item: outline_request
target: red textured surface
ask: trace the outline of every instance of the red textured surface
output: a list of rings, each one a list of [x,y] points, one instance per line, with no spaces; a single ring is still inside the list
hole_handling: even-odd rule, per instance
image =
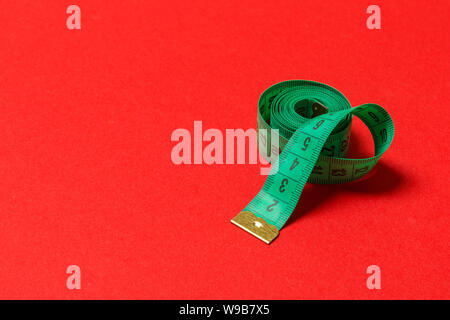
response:
[[[75,1],[82,9],[82,30],[70,32],[65,26],[67,2],[43,1],[2,1],[0,15],[0,133],[0,298],[145,298],[156,299],[237,298],[298,299],[309,298],[449,298],[449,143],[449,58],[448,1],[376,1],[381,8],[382,30],[366,29],[367,1],[92,1]],[[265,182],[258,165],[174,165],[171,161],[171,132],[177,128],[193,129],[193,120],[203,120],[203,128],[250,128],[256,126],[256,105],[260,93],[270,85],[286,79],[311,79],[329,84],[345,94],[353,106],[372,101],[385,107],[393,117],[397,136],[370,179],[344,186],[307,185],[296,213],[272,245],[267,246],[228,222],[248,203]],[[370,152],[371,142],[366,130],[356,123],[352,143],[354,152]],[[82,290],[66,289],[66,268],[73,263],[82,269]],[[366,289],[366,267],[372,264],[381,266],[381,291]]]

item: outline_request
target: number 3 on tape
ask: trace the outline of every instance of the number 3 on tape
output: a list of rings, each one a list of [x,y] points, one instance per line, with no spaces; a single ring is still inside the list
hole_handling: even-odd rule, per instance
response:
[[[268,244],[275,239],[297,205],[306,182],[322,184],[338,184],[353,181],[367,175],[391,144],[394,134],[394,123],[387,111],[377,104],[366,104],[352,108],[345,96],[335,89],[325,84],[304,80],[292,80],[276,84],[269,88],[261,95],[258,105],[258,129],[265,129],[268,135],[266,140],[270,141],[270,129],[279,129],[279,145],[284,147],[274,166],[278,170],[269,175],[263,187],[250,203],[230,221]],[[350,137],[352,116],[358,116],[369,129],[374,139],[375,153],[373,157],[362,159],[352,159],[346,158]],[[270,144],[262,145],[268,150],[260,150],[262,155],[270,155]]]

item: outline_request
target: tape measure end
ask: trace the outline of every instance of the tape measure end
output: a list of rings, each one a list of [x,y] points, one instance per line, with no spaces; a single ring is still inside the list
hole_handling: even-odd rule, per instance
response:
[[[322,104],[316,101],[312,104],[313,113],[312,117],[316,117],[316,116],[328,113],[328,108]]]
[[[231,220],[232,223],[246,231],[261,240],[267,244],[269,244],[278,236],[279,232],[278,228],[270,224],[263,219],[248,211],[242,211],[236,216]]]

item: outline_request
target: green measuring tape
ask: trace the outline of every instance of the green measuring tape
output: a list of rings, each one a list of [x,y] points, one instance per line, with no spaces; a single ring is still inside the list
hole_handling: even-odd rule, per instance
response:
[[[335,89],[322,83],[304,80],[292,80],[276,84],[267,89],[260,97],[258,105],[258,143],[260,151],[266,158],[274,154],[280,153],[263,187],[243,211],[230,221],[267,243],[275,239],[297,205],[306,182],[325,184],[336,184],[349,182],[365,176],[375,165],[391,144],[394,134],[394,123],[387,111],[377,104],[364,104],[353,109],[345,96]],[[370,130],[374,141],[375,153],[373,157],[362,159],[351,159],[345,158],[348,148],[353,114],[361,119]],[[278,138],[280,147],[274,149],[271,141]],[[274,135],[272,129],[278,129],[278,134]]]

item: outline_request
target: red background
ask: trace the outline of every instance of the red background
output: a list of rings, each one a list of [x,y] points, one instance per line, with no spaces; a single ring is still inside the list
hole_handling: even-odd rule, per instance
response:
[[[81,9],[82,29],[71,31],[66,28],[66,8],[73,2],[37,1],[1,1],[0,62],[0,298],[91,298],[210,299],[231,298],[268,299],[339,298],[449,298],[448,134],[449,68],[449,1],[375,1],[381,8],[381,30],[366,29],[368,1],[121,1],[74,1]],[[270,247],[228,222],[255,196],[265,180],[257,165],[174,165],[171,161],[171,132],[179,127],[193,130],[193,120],[203,120],[203,128],[255,128],[257,97],[270,85],[286,79],[311,79],[329,84],[343,92],[354,106],[370,101],[384,106],[394,119],[396,133],[393,144],[369,179],[343,186],[307,185],[293,218]],[[372,146],[366,130],[356,121],[351,142],[353,154],[371,154]],[[82,267],[82,290],[67,290],[65,268],[73,263]],[[382,290],[368,290],[366,268],[373,264],[380,265]]]

